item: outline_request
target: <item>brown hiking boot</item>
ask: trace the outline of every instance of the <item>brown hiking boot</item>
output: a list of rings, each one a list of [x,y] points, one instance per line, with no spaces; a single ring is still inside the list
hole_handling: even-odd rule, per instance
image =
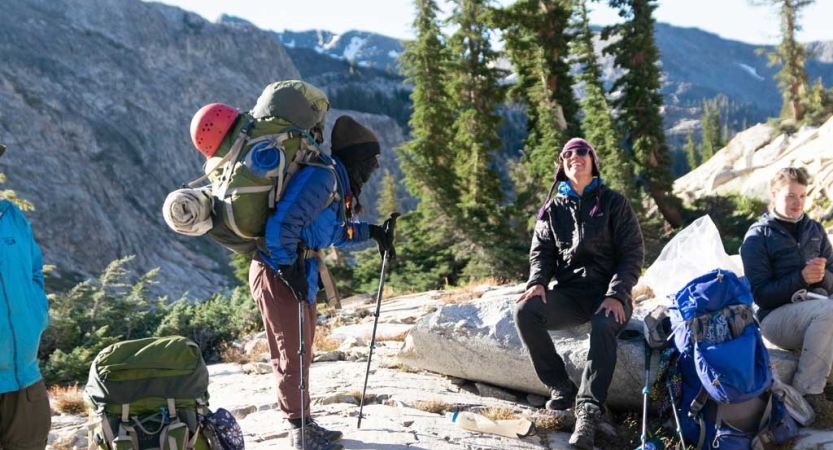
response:
[[[568,378],[567,380],[557,385],[550,388],[550,399],[545,403],[545,408],[549,410],[567,410],[573,406],[578,389],[574,383]]]
[[[574,447],[583,450],[593,450],[596,431],[601,417],[601,409],[596,405],[590,402],[581,404],[575,407],[576,422],[575,429],[569,440],[569,444]]]
[[[829,401],[824,393],[819,394],[806,394],[804,397],[810,405],[816,414],[816,419],[812,425],[813,428],[829,430],[829,429],[833,429],[833,402]]]

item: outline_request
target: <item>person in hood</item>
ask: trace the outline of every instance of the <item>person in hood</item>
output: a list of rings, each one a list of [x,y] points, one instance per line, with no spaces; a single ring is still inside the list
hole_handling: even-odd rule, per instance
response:
[[[631,291],[641,272],[644,256],[642,233],[636,216],[627,199],[602,183],[596,151],[585,139],[575,138],[567,142],[560,153],[554,181],[545,203],[539,211],[530,251],[530,274],[526,291],[518,298],[514,313],[516,328],[530,355],[533,367],[540,380],[550,389],[551,397],[546,404],[546,409],[561,410],[570,408],[575,401],[576,425],[569,443],[578,448],[592,450],[596,430],[616,365],[617,337],[630,319],[633,309]],[[558,354],[548,331],[575,327],[587,322],[591,323],[590,346],[579,388],[568,376],[563,359]],[[557,282],[551,290],[547,287],[553,279]]]
[[[302,419],[300,383],[301,369],[306,383],[305,403],[309,415],[309,368],[317,319],[316,296],[319,284],[318,266],[313,252],[332,246],[344,248],[375,239],[381,252],[389,251],[392,258],[394,254],[392,238],[386,231],[388,225],[378,226],[356,220],[361,208],[359,197],[362,188],[379,166],[380,145],[374,134],[349,116],[340,116],[332,129],[331,140],[335,171],[323,166],[305,166],[291,178],[274,212],[268,219],[265,234],[265,250],[258,251],[251,264],[249,278],[251,291],[261,313],[266,332],[276,384],[279,408],[290,426],[289,440],[293,449],[303,449],[301,431]],[[337,450],[344,448],[337,442],[342,436],[342,432],[327,430],[306,416],[306,449]],[[305,360],[302,368],[300,362],[299,300],[304,306]]]
[[[0,196],[0,383],[0,449],[36,450],[45,448],[51,424],[51,412],[46,390],[38,364],[37,353],[41,336],[49,323],[48,304],[44,289],[43,264],[42,255],[33,235],[30,224],[18,208],[10,201]],[[0,156],[5,152],[5,147],[0,144]]]
[[[823,225],[804,214],[804,208],[809,181],[807,173],[801,168],[788,167],[779,170],[770,182],[771,201],[768,212],[750,227],[740,249],[745,275],[750,283],[755,305],[755,311],[763,337],[781,348],[800,351],[801,355],[791,385],[802,393],[817,413],[816,425],[825,428],[833,427],[833,405],[824,395],[825,387],[833,383],[833,331],[833,302],[826,298],[833,293],[833,249]]]

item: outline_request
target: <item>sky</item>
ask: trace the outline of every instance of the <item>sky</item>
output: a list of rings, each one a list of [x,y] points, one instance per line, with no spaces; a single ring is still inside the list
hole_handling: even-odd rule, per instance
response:
[[[244,18],[261,28],[276,31],[322,29],[338,33],[353,30],[370,31],[396,38],[409,39],[414,36],[411,28],[414,12],[413,0],[161,0],[161,2],[195,12],[213,22],[223,13]],[[772,7],[751,6],[750,0],[659,0],[659,6],[655,12],[656,21],[684,27],[696,27],[719,35],[724,38],[755,44],[772,44],[778,41],[778,19]],[[798,33],[798,39],[803,42],[819,40],[833,40],[833,28],[829,25],[833,14],[833,0],[816,0],[815,4],[804,9],[800,21],[803,30]],[[606,25],[617,22],[619,18],[615,11],[605,6],[606,2],[590,3],[595,10],[591,13],[591,24]],[[502,5],[512,4],[515,0],[495,0]]]

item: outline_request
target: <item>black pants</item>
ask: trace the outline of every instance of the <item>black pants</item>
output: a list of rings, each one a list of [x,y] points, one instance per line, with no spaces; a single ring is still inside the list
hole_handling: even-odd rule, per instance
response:
[[[569,379],[563,360],[558,354],[548,330],[565,330],[591,321],[590,346],[575,404],[590,402],[602,407],[607,397],[608,389],[611,383],[617,359],[617,336],[624,329],[632,314],[633,309],[631,305],[625,305],[625,321],[619,325],[612,313],[606,317],[604,311],[593,315],[604,299],[605,292],[590,288],[561,288],[557,287],[553,290],[546,290],[547,303],[538,296],[516,304],[514,315],[516,327],[523,342],[529,352],[532,363],[538,377],[548,387],[560,386]]]

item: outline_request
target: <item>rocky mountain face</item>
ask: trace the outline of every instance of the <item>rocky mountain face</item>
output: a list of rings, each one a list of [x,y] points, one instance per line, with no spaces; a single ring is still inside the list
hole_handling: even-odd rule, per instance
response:
[[[819,127],[804,127],[792,135],[778,134],[766,125],[760,124],[740,133],[710,159],[674,182],[674,193],[688,201],[707,195],[723,195],[734,192],[766,202],[770,200],[769,181],[779,169],[790,166],[806,168],[810,176],[810,183],[805,211],[815,219],[830,220],[833,216],[833,206],[830,201],[833,184],[833,118]]]
[[[269,33],[241,23],[210,23],[195,14],[161,4],[130,0],[22,0],[0,3],[0,137],[9,150],[0,162],[0,171],[9,178],[5,186],[35,204],[37,210],[28,214],[48,264],[58,266],[52,277],[53,286],[66,287],[86,277],[97,275],[112,260],[135,253],[133,267],[139,274],[159,266],[159,291],[176,299],[185,292],[201,297],[231,284],[226,251],[204,238],[186,238],[167,229],[160,208],[168,192],[201,175],[202,158],[190,142],[189,125],[193,113],[204,104],[221,101],[248,110],[267,83],[301,76],[281,44]],[[388,155],[390,148],[403,140],[401,130],[387,117],[364,116],[359,119],[378,132]],[[331,123],[340,113],[332,110]]]
[[[275,36],[288,48],[311,48],[320,54],[347,61],[352,62],[361,67],[373,67],[384,70],[397,71],[396,58],[404,51],[400,40],[371,32],[351,30],[342,34],[337,34],[324,30],[311,30],[298,32],[288,31],[276,32]]]

